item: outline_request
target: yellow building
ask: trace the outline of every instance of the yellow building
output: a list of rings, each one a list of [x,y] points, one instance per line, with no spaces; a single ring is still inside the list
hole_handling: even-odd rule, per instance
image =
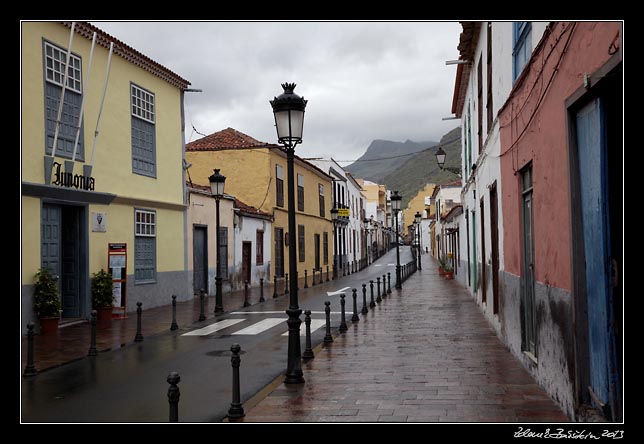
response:
[[[424,220],[429,215],[425,212],[429,208],[433,215],[433,205],[429,205],[429,199],[432,195],[436,184],[427,184],[410,200],[406,208],[402,210],[402,219],[403,221],[402,226],[403,232],[406,236],[408,232],[408,227],[414,223],[416,213],[419,212]]]
[[[280,146],[259,141],[232,128],[227,128],[186,145],[186,159],[191,165],[189,173],[193,183],[206,184],[215,167],[226,177],[226,193],[232,195],[261,211],[272,214],[274,218],[270,273],[271,281],[274,275],[281,278],[288,272],[288,225],[287,164],[286,154]],[[326,280],[326,266],[332,266],[333,229],[330,212],[332,205],[332,178],[317,167],[296,156],[294,164],[297,209],[296,213],[298,256],[298,276],[303,286],[305,269],[308,273],[308,286],[312,284],[313,269],[318,270],[315,281],[319,283],[319,270],[323,269]]]
[[[126,311],[136,310],[136,301],[141,301],[144,308],[169,303],[173,293],[183,300],[192,297],[186,270],[185,219],[183,152],[183,94],[190,82],[87,22],[25,22],[21,26],[21,122],[22,310],[23,326],[34,317],[31,307],[35,272],[45,266],[59,276],[63,320],[87,317],[91,309],[90,280],[92,273],[108,268],[108,247],[110,243],[125,244],[126,267],[121,277],[126,279],[118,296]],[[64,65],[69,50],[70,60],[66,85]],[[59,102],[62,94],[64,103],[58,128]],[[121,256],[113,262],[115,275],[123,269],[115,267]],[[80,115],[83,119],[77,137],[76,132]],[[109,66],[106,93],[104,87]],[[95,136],[100,115],[100,128]]]

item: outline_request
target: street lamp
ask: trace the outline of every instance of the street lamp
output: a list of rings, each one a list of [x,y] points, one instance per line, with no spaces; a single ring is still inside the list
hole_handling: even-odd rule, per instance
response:
[[[297,280],[295,199],[294,184],[294,149],[302,140],[304,114],[307,101],[293,92],[297,84],[291,83],[285,83],[281,85],[284,91],[280,96],[274,98],[270,103],[273,110],[278,140],[285,148],[287,156],[288,190],[288,225],[289,253],[290,295],[289,306],[286,312],[288,316],[288,360],[285,383],[288,384],[305,383],[301,365],[300,327],[301,323],[300,316],[302,312],[298,305]]]
[[[441,170],[445,170],[450,172],[460,177],[461,177],[461,170],[457,168],[450,167],[446,167],[444,166],[446,158],[446,154],[442,148],[443,147],[439,147],[435,154],[437,162],[438,165]]]
[[[334,206],[330,211],[331,215],[334,233],[334,246],[333,269],[333,280],[337,279],[337,266],[338,244],[337,232],[336,228],[338,215],[338,208]]]
[[[398,216],[398,212],[400,209],[402,196],[397,191],[393,191],[393,194],[391,198],[392,206],[392,211],[394,212],[396,233],[396,256],[397,260],[396,271],[396,288],[401,290],[401,268],[400,264],[399,243],[399,233]]]
[[[220,169],[214,169],[214,174],[209,177],[211,192],[215,199],[216,203],[216,274],[215,281],[216,285],[215,308],[214,313],[217,315],[223,313],[222,288],[222,281],[220,273],[220,199],[223,197],[226,177],[220,174]]]
[[[421,258],[420,256],[422,252],[422,247],[421,242],[422,236],[421,231],[421,224],[422,218],[421,214],[417,211],[415,215],[415,221],[417,225],[418,229],[418,270],[422,270],[421,262]]]

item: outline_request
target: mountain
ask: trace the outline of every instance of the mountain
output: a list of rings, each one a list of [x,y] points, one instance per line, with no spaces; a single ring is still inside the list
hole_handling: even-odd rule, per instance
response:
[[[383,183],[383,179],[399,167],[408,161],[412,155],[429,147],[436,146],[438,142],[414,142],[410,140],[403,142],[398,142],[383,140],[373,140],[363,155],[354,163],[344,168],[356,177],[372,181],[378,183]]]
[[[445,166],[461,168],[461,130],[460,125],[444,135],[437,146],[405,158],[404,162],[384,177],[378,183],[384,184],[390,190],[397,190],[402,194],[401,208],[405,208],[410,199],[416,195],[426,184],[431,183],[439,184],[456,180],[458,176],[448,171],[442,170],[437,165],[435,154],[440,145],[446,154]]]

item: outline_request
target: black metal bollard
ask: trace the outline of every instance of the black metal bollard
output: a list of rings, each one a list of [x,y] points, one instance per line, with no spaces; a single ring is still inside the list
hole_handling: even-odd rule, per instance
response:
[[[180,391],[177,385],[180,381],[180,375],[176,372],[171,372],[167,378],[167,382],[171,385],[168,389],[169,415],[169,422],[178,422],[178,405],[180,397]]]
[[[315,268],[311,271],[313,271],[312,280],[312,286],[315,286],[316,285],[315,280],[316,273],[316,269]]]
[[[96,341],[96,333],[97,317],[97,313],[96,309],[91,311],[90,324],[91,329],[90,342],[90,347],[88,352],[88,356],[97,356]]]
[[[205,291],[202,287],[202,289],[200,289],[200,314],[198,320],[198,321],[202,321],[206,320],[205,311],[204,313],[205,307]]]
[[[390,294],[391,294],[391,275],[389,271],[387,274],[387,277],[388,286],[387,293]]]
[[[27,363],[24,371],[23,376],[28,377],[34,376],[37,374],[37,370],[34,364],[34,330],[35,324],[31,320],[27,325]]]
[[[264,283],[264,279],[262,278],[260,278],[260,295],[259,302],[265,302],[264,295],[264,287],[263,289]]]
[[[176,295],[172,295],[172,320],[170,329],[173,331],[178,329],[178,326],[176,320]]]
[[[249,301],[248,285],[248,281],[244,281],[244,302],[243,307],[247,307],[251,305]]]
[[[330,301],[325,301],[325,305],[326,325],[326,333],[324,338],[323,341],[324,344],[328,344],[333,342],[333,339],[331,335],[330,316]]]
[[[240,355],[241,348],[239,344],[235,343],[231,346],[232,357],[231,358],[231,362],[233,370],[233,380],[232,401],[228,413],[228,417],[231,419],[236,419],[245,416],[244,410],[240,401],[240,382],[239,369],[241,360]]]
[[[345,316],[345,294],[341,294],[340,296],[341,310],[341,322],[339,327],[339,331],[342,333],[347,331],[347,326]]]
[[[137,307],[137,330],[134,341],[139,342],[143,341],[143,336],[141,332],[141,323],[142,309],[142,305],[141,301],[136,303]]]
[[[360,319],[358,314],[357,303],[357,289],[353,287],[352,291],[353,301],[353,314],[351,320],[353,322],[358,322]]]
[[[274,281],[273,279],[274,287],[273,298],[277,298],[278,297],[277,292],[277,277],[278,276],[274,275]]]
[[[304,288],[308,288],[308,284],[307,281],[308,277],[308,273],[307,269],[305,269],[304,274],[305,274],[304,287]]]
[[[387,294],[386,287],[386,276],[387,275],[383,274],[382,279],[382,296],[383,300],[385,298]]]
[[[306,359],[306,360],[314,358],[314,354],[312,350],[311,339],[311,331],[310,327],[311,323],[311,311],[306,309],[304,313],[305,315],[306,337],[305,342],[306,340],[306,346],[305,350],[302,355],[302,359]]]
[[[380,287],[380,277],[377,277],[377,296],[376,300],[378,303],[382,302]]]
[[[370,280],[370,305],[369,303],[370,308],[372,308],[376,306],[376,304],[374,298],[374,285],[373,280]]]
[[[289,293],[288,275],[288,273],[285,274],[284,287],[284,293],[285,295]]]
[[[326,269],[326,282],[329,282],[329,267],[327,264]]]
[[[346,276],[346,272],[345,265],[343,262],[342,266],[342,270],[343,276]]]
[[[363,301],[363,305],[361,311],[362,314],[364,314],[368,313],[367,303],[366,288],[366,284],[362,284]]]

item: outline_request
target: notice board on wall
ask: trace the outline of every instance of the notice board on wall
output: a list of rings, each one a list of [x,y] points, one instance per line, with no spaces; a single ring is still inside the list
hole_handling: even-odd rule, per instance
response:
[[[112,276],[113,286],[113,293],[114,299],[113,304],[114,308],[113,313],[113,318],[120,319],[127,318],[125,313],[126,307],[127,257],[127,243],[108,243],[108,264],[109,270]]]

